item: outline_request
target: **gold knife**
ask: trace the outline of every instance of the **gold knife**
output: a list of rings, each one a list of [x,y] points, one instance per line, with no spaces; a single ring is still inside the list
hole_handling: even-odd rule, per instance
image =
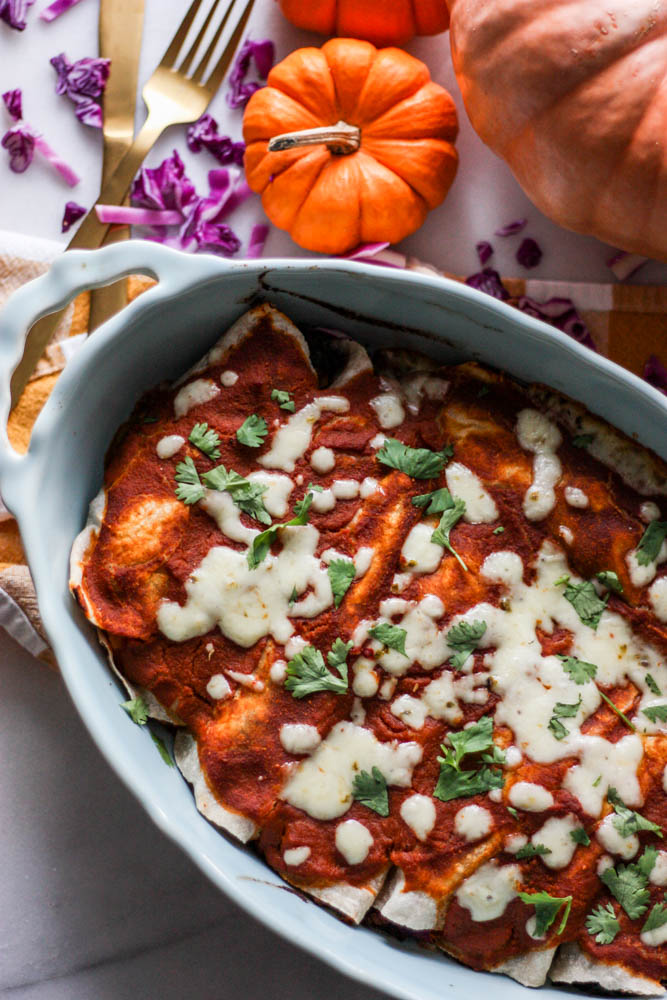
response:
[[[144,15],[144,0],[100,0],[99,21],[99,56],[111,59],[110,73],[103,99],[103,133],[104,137],[102,179],[103,186],[133,141],[139,63]],[[89,329],[90,333],[127,304],[127,278],[113,284],[91,291]],[[103,244],[127,239],[131,233],[128,226],[110,228]]]

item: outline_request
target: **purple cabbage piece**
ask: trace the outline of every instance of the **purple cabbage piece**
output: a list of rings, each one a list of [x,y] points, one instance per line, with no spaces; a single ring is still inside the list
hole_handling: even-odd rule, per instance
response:
[[[47,22],[51,22],[77,4],[81,0],[55,0],[39,14],[39,18]]]
[[[110,70],[110,60],[98,58],[83,58],[70,64],[63,52],[49,60],[57,72],[56,93],[60,95],[66,95],[73,101],[77,118],[84,124],[98,128],[102,128],[102,110],[97,100],[104,93]]]
[[[527,269],[531,269],[539,265],[543,255],[542,250],[534,239],[526,236],[522,241],[516,253],[516,259],[519,264]]]
[[[484,267],[492,255],[494,251],[493,247],[489,241],[481,241],[476,244],[476,249],[481,266]]]
[[[193,202],[197,197],[194,186],[185,173],[185,167],[176,150],[174,150],[171,157],[167,158],[156,168],[142,168],[132,185],[131,196],[133,203],[144,208],[183,211],[185,207]]]
[[[189,233],[196,242],[198,251],[199,250],[223,256],[230,256],[238,252],[242,243],[231,228],[226,223],[217,223],[200,220]]]
[[[522,231],[525,227],[527,223],[527,219],[525,218],[514,220],[499,229],[495,231],[494,235],[501,237],[506,237],[514,235]]]
[[[230,137],[219,135],[217,121],[208,113],[202,116],[199,120],[188,127],[186,137],[188,149],[196,154],[205,148],[216,158],[221,165],[234,164],[242,167],[245,148],[245,142],[233,142]]]
[[[252,62],[255,66],[258,75],[261,80],[266,80],[273,65],[275,52],[273,43],[268,39],[257,43],[246,38],[239,52],[233,66],[228,80],[229,90],[227,101],[230,107],[235,108],[244,107],[254,92],[261,88],[262,84],[256,81],[245,81],[248,73]]]
[[[19,88],[3,93],[2,97],[9,114],[14,121],[19,121],[23,118],[22,109],[22,92]]]
[[[483,270],[466,278],[466,284],[476,289],[503,301],[509,299],[509,294],[502,283],[500,276],[497,271],[491,268],[484,268]]]
[[[6,132],[1,141],[1,146],[9,151],[9,165],[11,170],[16,173],[21,173],[25,171],[33,160],[35,148],[35,136],[26,126],[15,126]]]
[[[0,0],[0,20],[4,21],[10,27],[20,31],[24,30],[26,26],[26,15],[28,10],[33,4],[35,0]]]
[[[645,364],[642,376],[650,385],[667,395],[667,368],[656,355],[650,355]]]
[[[583,345],[597,352],[595,344],[587,327],[571,299],[559,297],[552,298],[542,304],[527,296],[521,296],[516,303],[518,309],[555,327]]]
[[[265,224],[255,224],[252,229],[250,234],[248,247],[246,253],[246,259],[256,259],[262,256],[265,243],[269,233],[269,226]]]
[[[65,233],[81,218],[86,214],[87,209],[74,201],[68,201],[65,206],[61,228],[61,232]]]

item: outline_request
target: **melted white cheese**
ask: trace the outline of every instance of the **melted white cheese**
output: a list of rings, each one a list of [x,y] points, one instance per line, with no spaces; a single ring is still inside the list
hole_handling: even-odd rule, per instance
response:
[[[640,509],[640,516],[645,523],[649,523],[660,518],[660,509],[653,501],[647,501],[642,503]]]
[[[443,557],[444,551],[443,547],[432,542],[431,537],[435,527],[425,522],[418,522],[410,531],[406,538],[401,551],[401,566],[415,573],[424,574],[433,573],[438,567]]]
[[[312,755],[300,763],[290,777],[282,793],[283,798],[315,819],[326,820],[337,818],[348,810],[353,800],[352,793],[354,776],[363,769],[370,773],[375,765],[382,772],[389,786],[409,787],[412,780],[412,771],[422,756],[422,748],[413,742],[379,742],[370,731],[345,721],[336,724]]]
[[[667,885],[667,850],[659,851],[655,862],[649,877],[650,882],[661,887]]]
[[[283,856],[283,860],[286,865],[293,867],[299,866],[309,858],[311,853],[311,848],[307,846],[302,846],[285,850]]]
[[[393,390],[379,395],[370,401],[370,406],[375,410],[379,424],[384,429],[388,429],[396,427],[403,423],[405,419],[405,412],[399,394]]]
[[[618,855],[627,861],[635,856],[639,848],[639,840],[636,835],[622,836],[614,824],[616,817],[615,813],[610,813],[604,818],[596,831],[596,840],[611,854]]]
[[[310,462],[312,469],[319,474],[324,474],[332,470],[335,466],[335,456],[333,450],[327,447],[321,446],[314,450],[311,455]]]
[[[521,447],[534,453],[533,468],[533,482],[526,492],[523,505],[524,513],[529,520],[540,520],[547,516],[555,506],[556,500],[554,488],[562,473],[562,467],[556,451],[563,439],[555,424],[539,411],[531,409],[524,409],[518,414],[517,427],[517,436]]]
[[[335,842],[337,850],[341,853],[347,863],[351,865],[359,864],[365,860],[373,843],[373,837],[367,827],[352,818],[337,825],[335,835]]]
[[[552,794],[542,786],[538,784],[521,781],[511,786],[509,794],[509,799],[512,806],[530,812],[540,812],[545,810],[552,806],[554,802]]]
[[[293,414],[273,435],[269,450],[258,458],[258,462],[266,468],[277,468],[289,473],[294,472],[295,464],[305,453],[309,447],[314,426],[325,411],[344,413],[350,410],[349,400],[342,397],[331,397],[320,397]]]
[[[662,576],[654,581],[649,590],[649,600],[656,616],[663,622],[667,622],[667,576]]]
[[[471,523],[489,523],[495,521],[498,517],[498,510],[493,499],[485,489],[477,475],[464,465],[458,462],[448,464],[445,474],[448,488],[453,496],[464,501],[466,505],[464,520]]]
[[[486,836],[491,830],[494,824],[492,815],[487,809],[475,804],[471,804],[458,810],[455,816],[454,825],[457,834],[469,842],[474,842]]]
[[[263,503],[268,513],[274,518],[283,518],[287,514],[289,497],[294,487],[294,482],[287,476],[258,470],[249,474],[247,478],[250,483],[257,483],[266,487],[263,497]]]
[[[552,869],[563,869],[572,861],[577,845],[570,834],[582,825],[576,816],[570,813],[564,817],[552,817],[537,831],[531,836],[531,842],[535,845],[541,844],[550,850],[551,854],[541,855],[540,859],[544,865]]]
[[[382,603],[380,609],[381,615],[376,623],[389,623],[389,615],[400,614],[399,604],[407,608],[397,625],[406,632],[405,643],[406,656],[397,650],[385,648],[378,640],[373,639],[371,643],[372,649],[378,653],[377,662],[386,672],[394,676],[403,676],[412,664],[418,661],[425,670],[430,670],[442,664],[452,652],[445,641],[445,634],[435,625],[434,618],[442,615],[442,604],[434,605],[428,594],[418,605],[395,598]]]
[[[589,499],[585,492],[576,487],[566,486],[564,492],[566,502],[571,506],[575,508],[586,508],[589,504]]]
[[[227,669],[227,674],[230,678],[240,685],[254,691],[259,692],[264,691],[264,683],[252,673],[248,674],[238,671],[228,670]]]
[[[220,377],[221,384],[226,387],[230,387],[237,383],[239,377],[237,373],[231,370],[223,371]]]
[[[231,688],[226,678],[223,674],[218,673],[211,676],[206,688],[207,692],[211,698],[218,700],[225,699],[231,695]]]
[[[667,923],[659,927],[649,931],[646,931],[640,934],[640,939],[643,944],[652,947],[656,947],[667,942]]]
[[[295,754],[306,754],[312,752],[321,742],[321,737],[316,727],[312,725],[297,723],[295,724],[283,724],[280,728],[279,735],[280,741],[283,747],[288,753]]]
[[[400,809],[401,818],[412,830],[420,841],[425,841],[435,825],[436,815],[436,810],[434,802],[430,797],[419,794],[413,794],[404,800]]]
[[[185,443],[185,439],[179,435],[168,435],[161,438],[157,443],[156,448],[156,452],[159,458],[163,460],[173,457]]]
[[[271,666],[269,674],[271,681],[278,686],[283,684],[287,675],[287,662],[283,659],[277,659]]]
[[[456,897],[459,904],[468,910],[474,922],[484,922],[496,919],[502,915],[510,901],[517,896],[517,888],[521,881],[521,871],[518,865],[499,866],[496,860],[484,864],[465,880],[456,892]]]
[[[179,391],[174,399],[174,409],[175,417],[179,418],[187,414],[193,407],[204,404],[219,395],[220,391],[219,387],[209,379],[198,379],[182,387]]]
[[[371,697],[376,694],[379,686],[379,680],[377,672],[375,670],[375,661],[362,657],[358,657],[352,665],[352,672],[353,676],[352,689],[355,695],[361,698],[367,697]]]
[[[383,492],[379,487],[379,484],[377,480],[371,477],[367,477],[362,480],[360,487],[360,495],[362,499],[366,499],[375,493],[379,488],[381,492]]]

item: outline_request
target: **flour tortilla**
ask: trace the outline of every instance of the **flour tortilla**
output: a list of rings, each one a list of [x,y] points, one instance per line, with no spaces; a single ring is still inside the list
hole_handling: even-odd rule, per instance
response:
[[[419,891],[404,891],[405,877],[402,870],[396,869],[387,880],[374,906],[384,918],[399,927],[414,931],[436,930],[443,925],[444,912],[439,912],[438,902],[426,893]]]
[[[588,957],[576,943],[568,943],[561,946],[549,974],[550,981],[557,983],[584,985],[593,985],[611,993],[623,993],[641,996],[665,996],[665,990],[660,983],[652,979],[634,974],[619,964],[610,964],[596,961]]]
[[[375,901],[387,876],[388,868],[368,882],[366,886],[360,887],[343,882],[322,888],[315,888],[302,885],[296,880],[285,878],[289,883],[321,903],[335,910],[340,914],[355,924],[359,924],[363,919]]]
[[[545,983],[557,948],[547,948],[537,951],[532,951],[524,955],[513,957],[495,968],[491,971],[505,975],[528,987],[540,987]]]

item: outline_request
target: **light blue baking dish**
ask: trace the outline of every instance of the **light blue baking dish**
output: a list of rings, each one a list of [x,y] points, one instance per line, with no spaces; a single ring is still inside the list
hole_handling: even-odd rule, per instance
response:
[[[444,994],[462,1000],[488,989],[497,1000],[517,1000],[526,990],[507,978],[472,972],[443,957],[362,928],[349,927],[315,904],[279,890],[280,879],[251,852],[225,839],[197,811],[189,788],[176,770],[165,767],[145,730],[135,726],[117,706],[125,696],[111,676],[97,639],[67,590],[69,546],[85,521],[88,504],[101,485],[105,452],[118,425],[126,419],[142,392],[161,380],[175,378],[202,355],[223,330],[253,303],[268,299],[298,323],[343,329],[368,345],[395,345],[423,351],[446,363],[475,357],[525,380],[543,382],[583,402],[593,411],[667,458],[667,400],[653,388],[542,323],[472,289],[447,280],[335,260],[231,262],[208,256],[190,257],[148,242],[129,242],[98,251],[65,253],[47,274],[16,292],[0,316],[0,487],[5,503],[18,519],[46,629],[74,703],[107,760],[142,803],[156,824],[182,847],[216,885],[257,918],[343,972],[387,993],[412,1000],[440,1000]],[[98,331],[69,364],[37,422],[27,456],[18,456],[8,444],[9,379],[31,322],[68,302],[80,291],[131,273],[152,274],[159,283]],[[562,997],[565,990],[543,987],[542,997]]]

